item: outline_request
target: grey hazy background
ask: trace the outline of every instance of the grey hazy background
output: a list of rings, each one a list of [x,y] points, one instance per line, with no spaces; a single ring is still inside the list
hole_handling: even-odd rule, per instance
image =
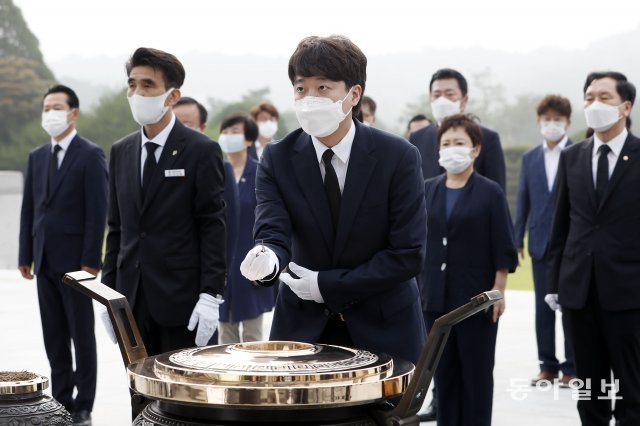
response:
[[[582,85],[588,72],[596,70],[615,70],[623,72],[636,84],[640,83],[640,56],[631,53],[640,40],[640,26],[636,29],[602,39],[583,49],[542,48],[524,53],[482,48],[455,48],[443,49],[427,48],[415,53],[404,53],[369,55],[368,74],[366,93],[374,98],[378,104],[378,118],[387,129],[401,132],[412,113],[430,112],[413,110],[407,105],[426,102],[430,75],[438,68],[453,67],[464,73],[470,84],[469,96],[472,100],[488,102],[502,99],[507,102],[515,102],[519,96],[539,96],[556,92],[569,98],[574,108],[573,129],[585,126],[582,111]],[[188,74],[182,92],[206,103],[211,99],[234,102],[249,90],[269,87],[271,99],[281,111],[290,110],[292,105],[292,90],[287,74],[288,51],[286,56],[267,56],[255,54],[231,55],[193,52],[176,55],[184,64]],[[85,107],[90,109],[104,93],[124,88],[126,79],[124,64],[128,55],[113,56],[101,55],[74,55],[47,63],[60,81],[72,85],[77,91]],[[482,79],[485,87],[481,91],[474,83],[474,75]],[[490,128],[498,123],[488,122],[486,117],[480,117]],[[535,111],[530,110],[530,120],[535,122]],[[522,144],[533,144],[539,141],[523,141]]]

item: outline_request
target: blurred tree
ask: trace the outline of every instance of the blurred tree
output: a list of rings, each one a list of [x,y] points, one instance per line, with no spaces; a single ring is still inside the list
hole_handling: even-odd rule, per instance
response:
[[[33,60],[16,57],[0,57],[0,144],[9,143],[8,136],[10,132],[14,132],[27,123],[40,115],[42,97],[47,87],[51,84],[51,80],[42,79],[37,73],[37,65]]]
[[[26,170],[28,153],[37,147],[46,143],[50,140],[49,136],[45,133],[41,126],[40,114],[29,123],[10,132],[8,137],[9,143],[0,143],[0,170],[18,170],[24,173]]]
[[[40,108],[42,97],[47,87],[53,83],[53,75],[44,62],[38,46],[38,40],[26,25],[19,8],[14,5],[12,0],[0,0],[0,149],[1,166],[20,170],[26,160],[26,153],[44,140],[42,133],[38,131],[40,119]]]
[[[44,62],[42,55],[39,49],[39,44],[38,40],[28,27],[19,8],[14,5],[12,0],[0,0],[0,58],[14,57],[30,59],[35,66],[36,73],[41,79],[48,80],[53,80],[53,75]]]
[[[85,137],[99,145],[104,149],[108,156],[112,144],[128,134],[139,129],[139,125],[133,119],[126,95],[126,88],[118,91],[108,93],[102,96],[95,108],[89,112],[81,113],[77,125],[78,131]]]

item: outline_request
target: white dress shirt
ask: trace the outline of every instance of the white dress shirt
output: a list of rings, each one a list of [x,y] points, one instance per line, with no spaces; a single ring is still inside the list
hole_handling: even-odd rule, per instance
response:
[[[628,135],[626,127],[621,133],[610,140],[607,144],[611,150],[608,154],[608,166],[609,177],[610,179],[613,172],[619,156]],[[592,156],[592,168],[594,187],[596,186],[596,178],[599,155],[598,150],[600,146],[604,144],[594,133],[594,142]]]
[[[58,153],[57,159],[58,169],[61,167],[64,157],[68,149],[71,142],[77,134],[77,130],[74,128],[69,135],[64,138],[58,142],[51,138],[51,151],[53,154],[55,145],[60,145],[61,149]]]
[[[543,141],[544,163],[548,186],[549,193],[552,191],[555,180],[557,173],[561,151],[565,148],[568,141],[568,136],[565,135],[563,138],[553,149],[549,147],[547,141]]]
[[[155,158],[158,164],[164,145],[165,145],[169,135],[174,126],[176,118],[172,112],[171,119],[168,125],[157,134],[152,140],[147,137],[144,131],[144,127],[141,128],[141,134],[140,177],[140,185],[142,185],[143,174],[144,164],[146,160],[147,156],[147,151],[144,146],[147,142],[151,142],[155,143],[159,145],[156,149],[154,153]]]
[[[339,184],[341,193],[343,192],[345,183],[350,153],[355,136],[355,126],[352,121],[350,127],[347,133],[341,141],[331,148],[334,153],[331,163],[335,170]],[[312,141],[315,149],[323,181],[325,177],[325,167],[321,157],[327,149],[330,149],[315,137],[311,136]]]

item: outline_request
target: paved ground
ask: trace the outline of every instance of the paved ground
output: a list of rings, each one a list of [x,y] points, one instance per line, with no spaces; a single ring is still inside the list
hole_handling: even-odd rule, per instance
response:
[[[507,292],[507,311],[502,318],[498,336],[493,417],[495,426],[531,426],[535,425],[572,426],[579,425],[571,390],[554,388],[542,391],[524,384],[537,372],[533,316],[533,293],[524,291]],[[16,271],[0,271],[0,370],[29,370],[49,376],[49,368],[43,346],[35,283],[22,280]],[[128,391],[125,374],[118,348],[109,341],[100,323],[96,321],[96,332],[99,354],[98,390],[94,412],[94,426],[129,425]]]

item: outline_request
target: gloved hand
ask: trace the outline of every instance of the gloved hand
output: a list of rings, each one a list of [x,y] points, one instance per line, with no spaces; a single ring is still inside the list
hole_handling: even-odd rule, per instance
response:
[[[320,303],[324,303],[324,300],[319,290],[318,279],[318,272],[307,269],[292,262],[290,262],[288,269],[299,278],[295,278],[290,274],[285,272],[280,275],[280,280],[286,284],[298,297],[304,300],[313,301]]]
[[[100,318],[103,323],[105,330],[108,336],[113,343],[117,343],[117,339],[106,307],[100,303],[98,306],[98,314]]]
[[[211,338],[218,327],[219,321],[219,305],[223,303],[224,300],[218,299],[211,295],[206,293],[201,293],[194,309],[192,313],[187,327],[189,331],[193,331],[198,325],[195,342],[197,346],[205,346]]]
[[[549,306],[552,310],[557,311],[561,311],[561,306],[558,302],[558,294],[546,294],[544,298],[544,300]]]
[[[279,262],[277,256],[270,248],[263,245],[257,245],[249,251],[240,266],[240,270],[243,276],[249,280],[252,281],[262,280],[273,275],[279,268]]]

